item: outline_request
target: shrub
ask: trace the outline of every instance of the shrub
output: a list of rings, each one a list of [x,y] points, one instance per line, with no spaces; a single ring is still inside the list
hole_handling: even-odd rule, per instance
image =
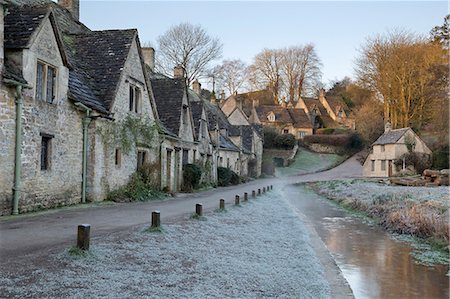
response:
[[[275,139],[275,147],[281,149],[293,149],[296,143],[295,136],[291,134],[280,134],[282,135],[278,135]]]
[[[279,135],[274,128],[266,127],[264,129],[264,142],[263,147],[266,148],[274,148],[276,147],[275,142],[276,137]]]
[[[145,182],[142,176],[139,172],[132,175],[127,185],[112,191],[107,194],[107,200],[118,202],[144,201],[148,200],[157,199],[161,198],[165,196],[162,192],[158,191],[152,184]]]
[[[217,168],[218,176],[218,185],[220,186],[238,185],[241,181],[240,177],[233,171],[227,168],[223,167],[219,167]]]
[[[420,174],[422,174],[425,169],[429,169],[431,166],[431,156],[427,154],[423,153],[410,152],[403,154],[400,158],[393,162],[396,166],[400,166],[403,165],[403,160],[405,160],[405,163],[406,167],[409,166],[413,166],[416,172]]]
[[[182,189],[185,191],[191,191],[198,188],[201,178],[202,174],[202,170],[201,169],[198,165],[194,164],[185,164],[183,168],[184,168],[183,173],[183,185]]]
[[[448,169],[450,168],[449,164],[449,147],[448,145],[446,146],[438,149],[434,151],[433,150],[432,159],[432,168],[435,169]]]
[[[324,134],[320,135],[308,135],[304,137],[303,141],[307,144],[314,144],[312,143],[322,144],[339,147],[342,147],[348,150],[358,150],[362,148],[363,143],[360,137],[356,132],[351,134],[340,134],[328,135]]]

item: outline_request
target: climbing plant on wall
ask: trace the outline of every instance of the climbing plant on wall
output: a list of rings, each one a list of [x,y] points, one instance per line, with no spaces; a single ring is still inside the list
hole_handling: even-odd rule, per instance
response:
[[[158,136],[158,129],[156,125],[151,123],[145,119],[138,118],[128,115],[127,117],[119,121],[103,123],[98,128],[98,132],[101,137],[105,147],[109,148],[113,146],[120,146],[124,153],[128,153],[133,147],[133,145],[140,144],[151,148],[157,144]]]

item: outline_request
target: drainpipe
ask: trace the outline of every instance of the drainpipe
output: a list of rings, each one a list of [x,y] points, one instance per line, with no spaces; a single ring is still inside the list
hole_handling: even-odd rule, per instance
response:
[[[22,92],[23,88],[31,88],[31,86],[14,80],[8,79],[3,79],[3,81],[6,85],[15,86],[16,90],[15,100],[16,106],[16,117],[15,140],[15,170],[13,192],[13,215],[18,215],[19,213],[18,208],[19,204],[21,181],[21,172],[22,168],[21,157],[22,131],[22,126],[23,96]]]
[[[87,174],[87,158],[88,128],[91,121],[90,112],[91,114],[92,109],[91,109],[79,102],[78,101],[75,105],[85,111],[86,114],[82,121],[83,127],[83,143],[82,164],[82,195],[81,202],[84,203],[86,202]]]
[[[23,104],[22,85],[16,85],[16,117],[15,140],[15,171],[13,192],[14,196],[13,197],[13,215],[18,215],[19,213],[18,208],[20,195],[21,177],[21,172],[22,168],[21,157],[22,133],[22,123],[21,118],[22,116]]]

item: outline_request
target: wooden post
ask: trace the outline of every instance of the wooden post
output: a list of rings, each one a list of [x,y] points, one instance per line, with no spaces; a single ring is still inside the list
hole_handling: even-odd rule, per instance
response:
[[[269,191],[270,190],[270,186],[267,186],[266,190]]]
[[[257,195],[260,196],[261,194],[261,190],[262,189],[258,188],[258,192]]]
[[[270,185],[270,189],[273,190],[273,185]]]
[[[152,214],[151,226],[152,228],[156,228],[160,227],[160,211],[153,211]]]
[[[248,194],[246,191],[244,194],[244,201],[248,201]]]
[[[263,193],[267,192],[266,191],[266,188],[264,186],[263,188]]]
[[[90,224],[80,224],[82,225],[78,225],[77,238],[77,247],[82,250],[84,251],[88,251],[89,250],[90,242]]]
[[[198,203],[200,204],[196,204],[195,212],[198,216],[202,216],[202,204]]]
[[[220,210],[224,210],[225,208],[225,200],[224,199],[220,199],[220,203],[219,206]]]
[[[235,205],[239,205],[240,203],[240,197],[241,196],[237,195],[235,197]]]
[[[256,193],[255,190],[252,190],[252,198],[255,198],[256,197]]]

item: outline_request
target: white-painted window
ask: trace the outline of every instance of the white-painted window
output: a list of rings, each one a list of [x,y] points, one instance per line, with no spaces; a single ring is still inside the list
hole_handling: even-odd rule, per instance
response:
[[[276,121],[275,120],[275,115],[272,113],[268,115],[268,120],[272,122]]]
[[[301,130],[298,134],[300,139],[303,139],[306,134],[306,132],[302,131]]]
[[[56,68],[45,63],[37,60],[36,82],[35,99],[45,101],[48,103],[53,103],[55,99],[56,95],[56,78],[57,72]]]

